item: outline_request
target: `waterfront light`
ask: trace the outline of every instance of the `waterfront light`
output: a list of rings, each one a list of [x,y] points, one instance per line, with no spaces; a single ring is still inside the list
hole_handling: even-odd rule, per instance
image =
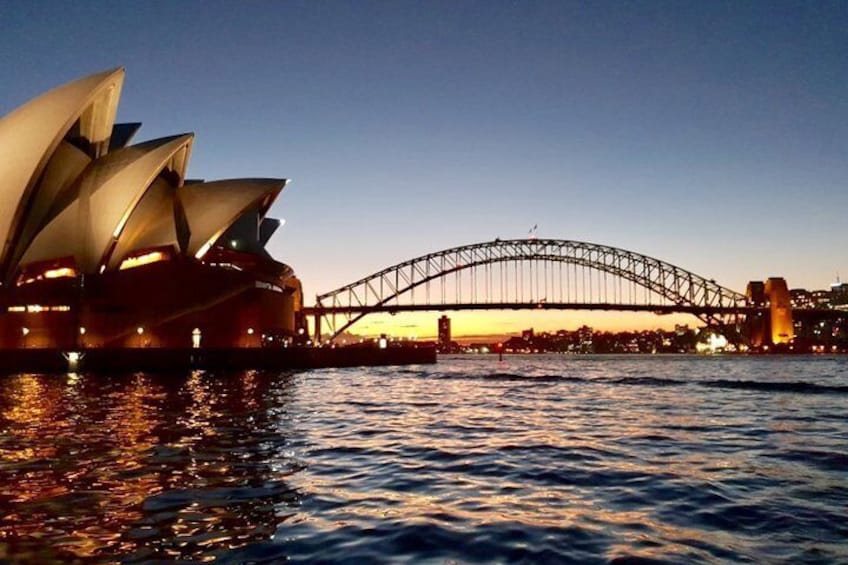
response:
[[[247,330],[247,334],[249,335],[253,335],[254,333],[254,329],[252,328],[248,328]]]
[[[79,369],[79,364],[83,356],[80,352],[75,352],[71,351],[63,354],[68,363],[68,371],[73,373]]]
[[[27,336],[30,332],[29,328],[27,327],[22,327],[21,331],[23,336]]]
[[[80,327],[79,330],[80,335],[85,335],[86,333],[86,328],[84,327]]]
[[[140,326],[136,329],[138,335],[142,335],[144,332],[144,328]]]

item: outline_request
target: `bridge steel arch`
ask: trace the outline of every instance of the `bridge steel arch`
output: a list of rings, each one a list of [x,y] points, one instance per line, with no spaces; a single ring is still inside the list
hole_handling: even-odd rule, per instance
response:
[[[572,240],[540,239],[497,240],[461,246],[420,256],[387,268],[330,292],[317,296],[315,307],[307,310],[316,316],[316,339],[320,339],[321,323],[326,323],[334,339],[369,313],[432,310],[552,307],[562,309],[640,310],[662,312],[683,312],[693,314],[709,325],[726,326],[731,318],[738,320],[738,315],[749,311],[745,296],[685,269],[646,255],[610,246]],[[466,271],[474,272],[482,267],[509,262],[522,263],[569,264],[617,277],[645,290],[645,296],[656,296],[659,301],[647,300],[643,305],[618,302],[571,302],[551,304],[545,299],[526,302],[515,300],[494,303],[477,300],[473,295],[470,302],[460,304],[445,301],[443,286],[441,301],[430,301],[429,286],[431,282]],[[415,290],[427,285],[425,302],[414,304]],[[405,297],[412,302],[404,305],[400,302]]]

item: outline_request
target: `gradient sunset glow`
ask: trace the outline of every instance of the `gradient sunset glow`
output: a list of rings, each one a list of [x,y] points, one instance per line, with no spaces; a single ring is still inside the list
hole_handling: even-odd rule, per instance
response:
[[[269,213],[288,221],[267,246],[270,254],[293,266],[303,283],[307,306],[315,296],[415,256],[473,242],[524,237],[537,224],[539,237],[595,242],[651,255],[744,293],[746,282],[782,275],[791,287],[818,289],[848,275],[848,238],[845,146],[848,142],[848,10],[845,4],[667,4],[537,2],[512,4],[473,2],[359,2],[348,4],[203,2],[115,4],[105,2],[16,4],[1,7],[0,115],[64,80],[122,64],[134,86],[124,94],[118,120],[144,120],[145,140],[177,131],[195,131],[198,141],[188,174],[190,178],[233,178],[247,172],[294,180]],[[677,323],[698,324],[693,316],[580,312],[450,313],[455,336],[513,333],[530,326],[538,330],[573,329],[584,324],[600,329],[670,328]],[[434,336],[438,312],[366,317],[352,333]]]

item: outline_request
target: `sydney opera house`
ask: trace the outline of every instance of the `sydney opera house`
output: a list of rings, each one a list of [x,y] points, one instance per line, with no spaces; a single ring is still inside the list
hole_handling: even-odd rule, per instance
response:
[[[301,329],[302,290],[291,268],[273,259],[264,248],[280,222],[264,216],[288,181],[281,179],[251,178],[205,182],[184,178],[194,142],[192,133],[129,144],[141,124],[115,122],[125,71],[118,68],[70,82],[29,101],[0,120],[0,349],[43,348],[126,348],[259,347],[271,340],[287,340]]]

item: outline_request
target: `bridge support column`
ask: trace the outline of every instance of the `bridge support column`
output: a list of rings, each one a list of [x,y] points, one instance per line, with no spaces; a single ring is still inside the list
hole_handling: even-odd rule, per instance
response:
[[[314,337],[313,342],[318,344],[321,340],[321,320],[323,316],[321,310],[316,310],[314,314]]]

